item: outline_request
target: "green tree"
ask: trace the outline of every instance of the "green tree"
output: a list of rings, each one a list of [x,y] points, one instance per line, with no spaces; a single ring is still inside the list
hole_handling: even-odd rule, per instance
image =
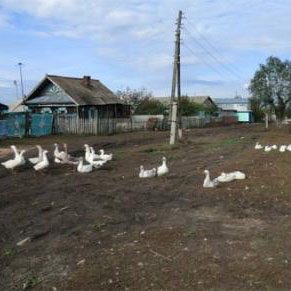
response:
[[[134,113],[136,109],[139,105],[141,103],[152,98],[152,93],[147,90],[146,88],[136,89],[132,89],[128,87],[124,90],[118,90],[116,93],[116,95],[120,98],[127,104],[131,105],[133,113]]]
[[[158,100],[147,98],[148,99],[144,99],[137,107],[135,111],[135,114],[142,114],[147,115],[145,114],[152,115],[163,114],[166,112],[167,108],[163,103]]]
[[[259,68],[251,81],[249,89],[252,95],[252,98],[255,98],[264,112],[266,116],[273,110],[280,121],[284,118],[287,109],[291,100],[291,64],[289,60],[283,61],[276,57],[269,57],[265,65],[261,64]]]
[[[262,104],[260,99],[255,97],[252,97],[248,100],[250,100],[250,108],[252,112],[253,116],[255,122],[259,122],[263,121],[265,113],[264,112],[264,108],[263,110]]]

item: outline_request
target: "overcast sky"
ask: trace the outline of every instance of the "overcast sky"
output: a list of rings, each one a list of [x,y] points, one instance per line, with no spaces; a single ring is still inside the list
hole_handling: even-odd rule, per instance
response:
[[[113,91],[128,87],[135,88],[145,87],[156,96],[170,96],[171,86],[175,23],[179,8],[184,12],[181,55],[182,69],[182,93],[190,95],[210,95],[214,97],[233,97],[237,93],[247,97],[246,87],[258,66],[271,54],[284,59],[289,58],[291,51],[291,28],[290,21],[291,9],[290,2],[286,0],[165,0],[41,0],[0,0],[0,102],[9,104],[16,99],[16,89],[12,81],[16,80],[20,85],[18,62],[24,63],[23,70],[25,92],[26,94],[47,74],[80,77],[87,75],[100,80]]]

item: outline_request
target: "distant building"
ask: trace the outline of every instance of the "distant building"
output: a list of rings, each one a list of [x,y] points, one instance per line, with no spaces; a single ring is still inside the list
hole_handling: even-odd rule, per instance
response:
[[[251,122],[252,120],[252,112],[250,109],[249,99],[247,98],[217,98],[216,97],[215,102],[218,108],[219,108],[223,111],[236,112],[238,119],[239,122]]]
[[[189,100],[199,104],[211,107],[211,106],[215,106],[215,103],[210,96],[188,96]],[[167,105],[169,105],[171,100],[171,98],[169,97],[154,97],[154,98]]]
[[[9,106],[9,112],[26,112],[27,110],[27,106],[23,105],[23,100],[19,99],[17,100],[11,104]]]
[[[2,113],[8,111],[9,107],[7,105],[0,103],[0,113]]]
[[[90,117],[110,118],[123,117],[128,117],[130,114],[130,105],[127,105],[109,89],[98,80],[93,79],[89,76],[85,76],[82,78],[78,78],[50,75],[46,75],[25,99],[24,103],[32,113],[51,112],[62,112],[66,113],[77,114],[81,117],[89,118]]]

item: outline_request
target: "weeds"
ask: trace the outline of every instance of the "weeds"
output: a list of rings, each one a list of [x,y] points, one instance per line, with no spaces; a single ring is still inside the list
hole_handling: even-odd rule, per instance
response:
[[[23,284],[23,288],[24,290],[28,290],[33,288],[37,285],[41,283],[43,280],[43,278],[35,276],[31,275],[33,276],[29,276],[24,280]]]

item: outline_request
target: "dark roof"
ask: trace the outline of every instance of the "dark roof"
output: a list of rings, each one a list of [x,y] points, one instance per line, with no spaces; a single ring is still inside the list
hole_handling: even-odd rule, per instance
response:
[[[9,108],[7,105],[0,103],[0,111],[4,110],[8,110]]]
[[[52,82],[63,90],[67,94],[71,97],[73,102],[78,105],[96,105],[119,104],[125,103],[119,98],[110,90],[98,80],[90,79],[90,84],[91,85],[87,86],[82,83],[83,78],[77,78],[60,76],[52,75],[46,75],[45,77],[27,97],[25,101],[30,100],[38,96],[38,92],[43,88],[48,81]]]
[[[247,104],[249,103],[249,99],[247,98],[217,98],[214,100],[216,104]]]
[[[212,103],[215,104],[215,103],[210,96],[186,96],[190,99],[189,100],[199,104],[204,104],[204,102],[208,100]],[[169,97],[153,97],[163,103],[169,104],[171,100],[171,98]]]

